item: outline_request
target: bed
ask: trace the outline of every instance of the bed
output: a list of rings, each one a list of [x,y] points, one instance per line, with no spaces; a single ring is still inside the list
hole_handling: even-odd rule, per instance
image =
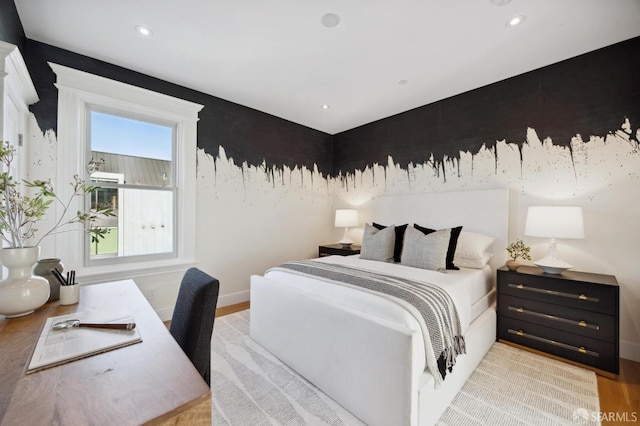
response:
[[[448,373],[442,383],[425,366],[425,343],[416,318],[401,305],[367,292],[355,290],[349,286],[333,285],[279,269],[270,270],[263,276],[251,276],[251,323],[250,334],[252,338],[343,406],[368,425],[430,425],[435,423],[491,346],[495,340],[496,315],[492,304],[495,291],[495,269],[504,263],[509,219],[509,191],[496,190],[417,194],[377,197],[359,210],[365,219],[387,224],[420,223],[440,228],[462,225],[464,230],[494,237],[491,262],[484,268],[462,268],[458,271],[441,272],[421,270],[407,266],[361,259],[357,255],[346,257],[333,256],[316,260],[326,263],[433,281],[450,289],[459,311],[466,347],[466,354],[458,356],[452,372]]]

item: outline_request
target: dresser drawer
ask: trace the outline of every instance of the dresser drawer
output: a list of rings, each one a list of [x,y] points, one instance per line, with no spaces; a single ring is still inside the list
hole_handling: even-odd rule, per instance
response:
[[[617,312],[617,287],[603,285],[583,283],[558,279],[550,280],[531,275],[512,273],[500,273],[498,281],[498,291],[503,294],[561,305],[578,309],[609,314]]]
[[[498,338],[505,340],[596,368],[615,374],[619,374],[617,347],[612,343],[606,342],[530,323],[502,317],[498,325]]]
[[[498,310],[498,315],[561,330],[587,337],[610,342],[615,342],[617,329],[616,320],[614,316],[557,305],[545,302],[505,295],[501,295]]]

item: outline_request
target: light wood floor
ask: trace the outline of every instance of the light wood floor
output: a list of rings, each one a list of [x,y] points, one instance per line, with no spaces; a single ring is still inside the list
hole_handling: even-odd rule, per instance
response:
[[[619,421],[608,421],[607,418],[614,418],[615,414],[612,416],[607,413],[616,413],[632,420],[635,412],[635,417],[640,423],[640,363],[624,359],[620,359],[620,375],[617,381],[597,375],[600,400],[600,411],[605,416],[602,422],[602,426],[619,425],[629,425],[634,423]],[[211,425],[211,401],[203,403],[180,415],[161,424],[165,426],[172,425]],[[239,304],[220,308],[216,310],[216,317],[244,310],[249,308],[249,301]]]
[[[211,425],[211,400],[207,400],[194,407],[192,407],[186,412],[180,414],[159,424],[163,426],[176,426],[180,425],[197,426]],[[250,308],[249,301],[234,305],[218,308],[216,311],[216,317],[226,315],[244,310]],[[166,321],[165,323],[168,327],[171,321]]]
[[[626,424],[627,425],[640,423],[640,363],[625,359],[620,359],[620,374],[617,380],[614,380],[597,375],[600,401],[600,410],[605,416],[602,422],[603,426],[610,425]],[[615,414],[612,415],[608,413],[617,413],[624,416],[629,420],[637,419],[634,421],[628,422],[622,421],[606,421],[607,418],[611,419],[615,418]]]

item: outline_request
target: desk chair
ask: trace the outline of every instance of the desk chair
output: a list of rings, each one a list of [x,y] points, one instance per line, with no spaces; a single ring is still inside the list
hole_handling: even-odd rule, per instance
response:
[[[219,281],[207,274],[196,268],[190,268],[186,272],[182,280],[171,322],[169,331],[207,383],[210,385],[210,347],[216,308],[219,292]]]

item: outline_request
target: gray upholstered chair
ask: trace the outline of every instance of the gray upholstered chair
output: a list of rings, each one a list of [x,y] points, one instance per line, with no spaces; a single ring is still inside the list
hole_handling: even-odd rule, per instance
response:
[[[181,283],[177,300],[170,325],[170,332],[207,383],[210,384],[210,347],[216,308],[219,292],[219,281],[207,274],[196,268],[190,268],[185,274]]]

